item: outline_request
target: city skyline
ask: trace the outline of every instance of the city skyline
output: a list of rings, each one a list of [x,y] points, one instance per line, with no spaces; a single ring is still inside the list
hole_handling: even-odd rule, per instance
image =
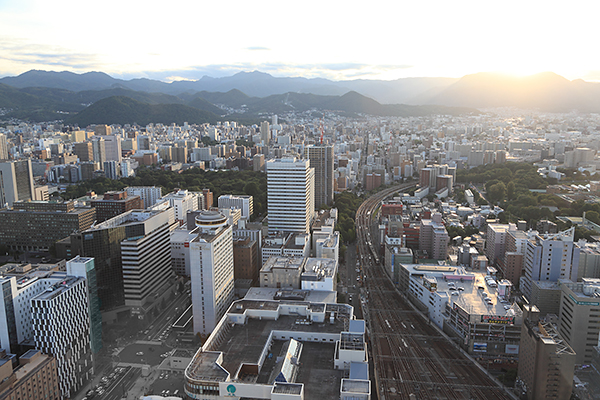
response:
[[[228,76],[241,71],[259,70],[277,76],[321,77],[335,80],[354,79],[396,79],[408,77],[458,77],[479,72],[495,72],[522,75],[551,71],[570,79],[600,80],[597,55],[590,51],[588,38],[593,37],[595,4],[583,3],[567,7],[550,7],[540,2],[505,2],[500,7],[468,1],[460,4],[439,2],[401,4],[373,3],[367,8],[352,7],[338,2],[305,2],[301,6],[264,1],[249,3],[235,2],[227,5],[177,1],[166,7],[161,3],[119,2],[110,1],[102,3],[102,7],[66,0],[48,3],[35,0],[9,1],[0,4],[0,76],[14,76],[32,69],[75,72],[102,71],[124,79],[144,77],[166,81]]]

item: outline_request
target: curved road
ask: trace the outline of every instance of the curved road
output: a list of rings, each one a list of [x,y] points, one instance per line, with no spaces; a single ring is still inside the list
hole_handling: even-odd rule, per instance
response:
[[[369,331],[369,336],[375,369],[373,392],[377,392],[380,400],[393,400],[408,399],[410,394],[415,394],[417,399],[513,399],[495,380],[486,375],[482,368],[466,356],[452,343],[425,319],[422,314],[415,310],[394,286],[379,262],[378,253],[371,243],[370,229],[376,221],[375,216],[383,199],[398,191],[405,190],[415,185],[407,184],[387,189],[378,193],[363,202],[356,213],[357,250],[364,278],[364,299],[363,308]]]

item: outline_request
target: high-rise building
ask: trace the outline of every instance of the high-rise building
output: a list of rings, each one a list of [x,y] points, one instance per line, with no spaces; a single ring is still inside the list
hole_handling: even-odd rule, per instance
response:
[[[280,231],[309,233],[311,225],[314,219],[314,190],[315,186],[314,171],[310,166],[310,160],[298,160],[293,157],[267,161],[266,165],[267,175],[268,229],[270,233]]]
[[[82,142],[80,143],[75,143],[73,146],[73,153],[78,157],[80,162],[94,161],[94,155],[92,147],[92,143],[88,142]]]
[[[433,213],[432,219],[422,219],[419,232],[419,249],[425,252],[427,258],[438,260],[445,260],[447,256],[447,249],[449,238],[448,234],[442,222],[441,214],[437,213]]]
[[[100,138],[104,140],[104,144],[106,157],[105,161],[115,161],[119,163],[122,161],[122,157],[121,136],[119,135],[107,135],[105,136],[100,136]]]
[[[524,262],[525,270],[525,274],[521,290],[530,300],[532,292],[532,281],[545,281],[556,282],[560,279],[565,279],[576,280],[578,271],[579,259],[579,252],[575,250],[574,237],[575,227],[556,234],[531,234],[527,244]]]
[[[95,138],[92,140],[92,144],[93,160],[101,165],[103,165],[106,160],[107,160],[106,155],[106,150],[105,143],[104,139],[101,137],[99,138]]]
[[[241,218],[249,219],[253,214],[253,197],[246,195],[221,195],[218,199],[218,208],[236,208],[241,210]]]
[[[94,129],[94,135],[97,136],[103,136],[112,135],[112,129],[110,126],[104,125],[96,125]]]
[[[8,158],[8,144],[6,136],[4,134],[0,133],[0,161],[9,159]]]
[[[104,169],[105,176],[106,178],[115,180],[120,178],[121,174],[120,167],[120,163],[116,161],[111,160],[109,161],[105,161],[103,165]]]
[[[102,317],[100,312],[99,301],[97,290],[97,282],[94,258],[87,258],[78,256],[66,262],[67,275],[84,278],[86,282],[88,297],[88,305],[90,324],[90,343],[91,349],[94,354],[100,351],[102,347]]]
[[[92,354],[90,344],[90,325],[87,289],[85,279],[77,277],[65,276],[65,278],[55,283],[31,300],[31,315],[36,348],[56,358],[57,364],[60,391],[63,398],[70,398],[92,378],[93,374]]]
[[[518,375],[524,383],[528,400],[569,399],[571,395],[576,353],[556,330],[551,323],[540,319],[539,311],[534,305],[524,304],[523,309],[523,321],[520,338]]]
[[[121,249],[125,304],[131,310],[131,314],[141,319],[154,310],[159,303],[156,299],[164,293],[170,291],[174,277],[171,262],[170,235],[171,225],[168,212],[161,212],[146,219],[141,223],[136,224],[136,228],[140,231],[138,235],[128,238],[121,242]]]
[[[593,352],[593,347],[597,346],[600,330],[600,279],[588,278],[583,278],[581,282],[573,282],[566,280],[560,281],[560,287],[561,293],[559,317],[559,332],[574,350],[577,355],[575,361],[576,364],[590,364]]]
[[[307,146],[305,149],[305,158],[310,160],[310,167],[314,168],[315,184],[314,202],[316,210],[317,209],[324,205],[330,205],[333,203],[334,161],[334,157],[333,146]]]
[[[259,251],[257,242],[248,237],[242,238],[234,238],[234,277],[236,281],[241,280],[246,280],[249,286],[255,286],[258,284],[259,268]]]
[[[144,210],[152,206],[157,203],[162,196],[162,190],[160,186],[138,186],[134,187],[130,187],[124,188],[129,197],[138,196],[142,199]]]
[[[196,216],[196,228],[191,232],[198,235],[190,242],[190,263],[191,283],[194,329],[194,333],[210,334],[233,300],[234,288],[234,271],[232,227],[228,225],[226,217],[215,211],[204,211]]]
[[[270,125],[268,121],[262,121],[260,127],[260,131],[261,139],[264,145],[268,145],[270,141]]]
[[[163,270],[163,266],[151,265],[153,260],[131,259],[122,255],[122,246],[128,242],[136,242],[160,228],[167,218],[170,228],[175,222],[172,208],[164,210],[141,210],[129,211],[96,225],[85,231],[76,233],[57,243],[57,255],[67,258],[72,258],[77,255],[94,258],[97,281],[98,294],[101,312],[109,311],[126,305],[125,282],[127,282],[127,289],[133,288],[139,293],[145,294],[145,284],[152,288],[156,279],[163,279],[163,276],[156,276],[147,281],[139,282],[124,272],[123,262],[127,260],[127,268],[135,268],[134,262],[144,263],[149,262],[148,271],[138,272],[140,276],[150,273],[157,273]],[[162,262],[167,262],[168,270],[170,267],[170,256],[168,261],[158,258]],[[156,250],[151,247],[147,251],[151,252]],[[137,283],[143,286],[135,288]],[[161,215],[163,213],[167,214],[168,218]],[[129,312],[124,307],[123,312]],[[133,283],[129,283],[131,277]]]
[[[0,242],[14,249],[25,251],[48,251],[54,243],[76,231],[82,231],[88,229],[96,218],[96,212],[94,208],[75,208],[73,201],[61,202],[51,201],[18,201],[13,203],[13,209],[0,209]]]
[[[210,210],[210,209],[213,205],[214,200],[213,199],[213,192],[210,191],[210,189],[204,188],[202,191],[204,198],[204,209],[206,210]]]
[[[0,162],[0,208],[7,206],[11,207],[15,201],[24,200],[31,200],[34,196],[34,182],[32,173],[31,160],[23,160]]]
[[[487,229],[487,235],[485,253],[491,266],[492,265],[496,265],[497,259],[503,258],[506,251],[507,234],[510,227],[508,224],[488,224]]]

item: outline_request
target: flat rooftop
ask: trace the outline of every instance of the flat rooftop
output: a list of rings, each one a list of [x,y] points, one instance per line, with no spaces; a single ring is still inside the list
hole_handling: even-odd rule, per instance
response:
[[[309,321],[305,315],[279,315],[278,320],[249,317],[245,324],[228,324],[217,342],[209,351],[198,354],[192,364],[199,358],[203,361],[194,365],[194,375],[200,380],[207,379],[216,380],[225,379],[224,371],[229,372],[232,378],[240,371],[238,378],[243,382],[265,384],[270,384],[269,380],[272,370],[276,367],[277,357],[285,341],[275,339],[269,351],[271,355],[266,358],[261,371],[246,369],[247,373],[241,370],[243,364],[258,364],[269,337],[273,331],[285,331],[312,332],[338,334],[349,329],[352,307],[344,304],[311,304],[307,302],[277,301],[257,301],[244,299],[233,304],[228,313],[238,313],[248,309],[275,310],[281,306],[307,306],[312,309],[317,308],[329,315],[334,311],[336,316],[333,325],[327,317],[323,323]],[[343,371],[334,369],[334,364],[336,340],[324,342],[314,342],[304,341],[296,383],[305,383],[305,398],[317,399],[322,398],[339,398],[340,383],[343,376]],[[213,365],[220,351],[223,355],[221,371]],[[354,338],[362,335],[350,334],[348,345],[364,346],[364,342],[360,344],[354,342]],[[319,385],[326,381],[328,385]]]
[[[497,289],[487,285],[485,278],[485,274],[477,273],[474,281],[446,281],[443,279],[437,279],[437,290],[440,292],[446,292],[448,296],[448,300],[451,306],[456,303],[466,310],[472,315],[498,315],[502,316],[511,315],[515,315],[512,309],[505,309],[505,305],[510,308],[511,304],[501,302],[502,298],[498,294]],[[455,287],[463,287],[464,291],[458,291],[458,295],[452,295],[449,284],[451,282],[455,283]],[[489,305],[485,302],[483,292],[492,300],[493,304]],[[479,290],[478,286],[484,287],[484,290]]]
[[[291,292],[292,296],[296,293],[302,294],[303,300],[310,303],[314,306],[317,303],[337,303],[337,292],[333,291],[296,290],[298,289],[290,290],[284,290],[276,288],[255,287],[251,287],[244,298],[244,300],[253,301],[258,301],[271,300]]]

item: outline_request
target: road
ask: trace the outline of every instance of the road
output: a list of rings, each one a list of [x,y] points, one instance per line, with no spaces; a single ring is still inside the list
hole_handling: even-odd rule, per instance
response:
[[[400,190],[408,189],[411,185],[404,185],[385,190],[366,200],[358,209],[356,217],[358,256],[365,274],[364,285],[365,302],[363,307],[368,328],[370,344],[375,365],[374,387],[372,392],[377,392],[380,400],[394,400],[407,399],[410,394],[415,394],[417,399],[513,399],[494,379],[487,376],[483,369],[465,355],[414,308],[394,286],[380,264],[378,253],[371,243],[371,228],[377,221],[376,214],[383,199]]]

